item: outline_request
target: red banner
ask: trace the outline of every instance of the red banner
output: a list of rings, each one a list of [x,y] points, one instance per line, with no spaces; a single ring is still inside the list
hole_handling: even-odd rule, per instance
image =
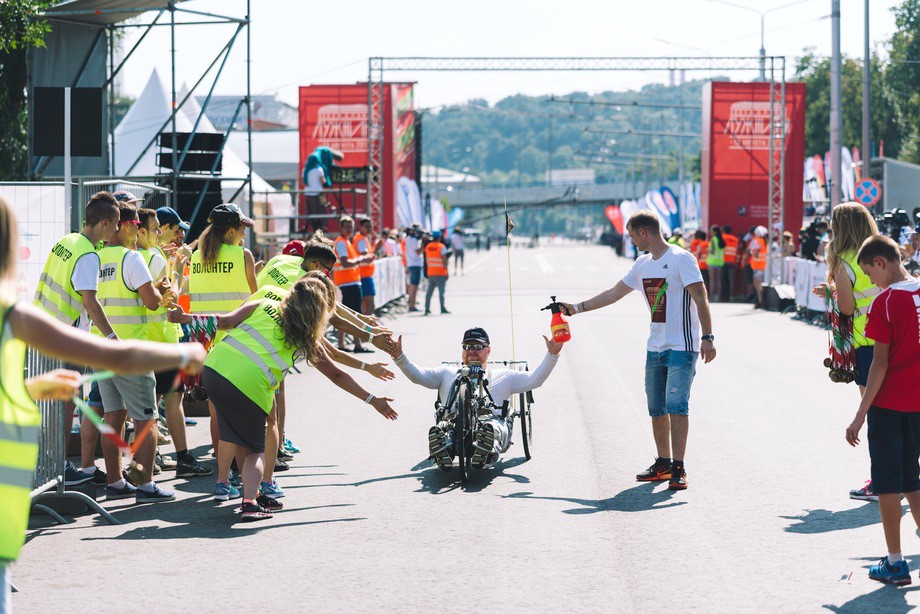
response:
[[[624,223],[622,214],[618,206],[610,205],[605,209],[605,215],[620,235],[624,234]]]
[[[710,82],[703,88],[702,188],[701,193],[701,228],[707,228],[713,224],[732,226],[735,234],[742,235],[752,226],[768,225],[769,188],[770,106],[769,83]],[[804,167],[805,83],[787,83],[786,87],[785,216],[786,229],[796,234],[802,223],[803,207],[802,190]]]

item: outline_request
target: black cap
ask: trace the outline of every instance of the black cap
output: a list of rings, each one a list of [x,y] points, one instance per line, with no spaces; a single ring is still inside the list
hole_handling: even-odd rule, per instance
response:
[[[157,209],[156,212],[158,220],[161,224],[167,224],[179,226],[183,231],[188,231],[190,227],[188,222],[183,221],[177,212],[173,208],[166,206]]]
[[[208,218],[208,223],[215,223],[225,225],[237,225],[241,224],[248,227],[253,227],[255,222],[244,214],[238,205],[231,203],[219,204],[214,208]]]
[[[462,343],[480,342],[488,345],[490,342],[489,337],[485,330],[479,326],[468,330],[464,333]]]

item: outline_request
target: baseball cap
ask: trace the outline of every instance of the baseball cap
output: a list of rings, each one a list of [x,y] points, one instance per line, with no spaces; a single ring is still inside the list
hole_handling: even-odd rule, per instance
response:
[[[754,234],[759,237],[766,237],[768,233],[768,230],[763,226],[757,226],[755,229]]]
[[[157,217],[160,224],[165,224],[176,225],[185,231],[188,231],[190,227],[189,223],[182,220],[178,213],[172,208],[164,205],[156,210]]]
[[[208,218],[208,223],[215,223],[227,225],[234,225],[241,224],[247,227],[253,227],[255,222],[244,214],[238,205],[231,203],[225,203],[219,205],[214,208]]]
[[[480,327],[475,327],[468,330],[464,333],[462,343],[475,342],[479,342],[487,345],[490,343],[488,335],[484,329]]]
[[[120,190],[113,193],[112,195],[115,200],[119,202],[134,203],[141,202],[145,199],[138,198],[132,193],[124,190]]]
[[[285,255],[290,255],[303,257],[305,249],[305,242],[301,240],[292,240],[285,246],[282,252]]]

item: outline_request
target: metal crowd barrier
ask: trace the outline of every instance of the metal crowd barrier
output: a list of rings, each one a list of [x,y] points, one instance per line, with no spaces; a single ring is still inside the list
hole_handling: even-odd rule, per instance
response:
[[[81,492],[65,490],[64,479],[64,470],[66,457],[65,436],[65,415],[63,402],[54,402],[42,401],[37,404],[41,412],[42,424],[40,432],[38,460],[32,483],[31,500],[33,509],[49,515],[57,522],[67,524],[66,520],[56,512],[40,502],[52,498],[74,499],[83,503],[113,525],[121,523],[99,505],[96,501]],[[56,369],[66,367],[61,360],[47,357],[29,348],[27,355],[25,378],[30,377]]]

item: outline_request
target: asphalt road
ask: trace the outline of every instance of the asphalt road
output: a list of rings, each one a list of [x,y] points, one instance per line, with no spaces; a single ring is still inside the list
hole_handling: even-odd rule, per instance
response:
[[[132,611],[148,606],[162,612],[273,609],[326,612],[613,611],[903,612],[920,603],[916,589],[894,589],[868,580],[866,567],[886,553],[876,504],[848,500],[847,492],[868,477],[868,451],[847,447],[843,433],[857,407],[857,388],[830,382],[823,367],[825,331],[744,305],[713,305],[717,360],[699,368],[692,394],[687,491],[672,494],[664,484],[636,484],[633,476],[652,462],[654,451],[643,386],[648,313],[635,293],[609,309],[572,318],[572,336],[552,377],[534,395],[534,459],[525,463],[520,442],[492,469],[476,473],[466,488],[425,460],[435,392],[413,386],[403,377],[385,384],[358,373],[371,390],[394,398],[400,420],[391,424],[311,370],[288,378],[289,434],[304,450],[278,478],[287,492],[285,511],[262,523],[239,524],[234,504],[211,501],[212,478],[162,481],[180,492],[178,502],[139,507],[123,501],[104,504],[123,524],[113,527],[90,515],[62,527],[36,517],[21,559],[13,568],[16,611]],[[458,358],[462,330],[479,324],[491,333],[494,360],[514,357],[538,364],[545,350],[541,334],[548,334],[549,314],[538,310],[556,293],[560,300],[582,300],[617,281],[630,264],[601,247],[560,246],[512,250],[515,351],[513,355],[505,250],[469,254],[466,274],[448,281],[448,315],[402,315],[388,324],[403,335],[406,352],[420,366]],[[904,523],[904,550],[915,571],[920,565],[920,547],[908,514]],[[205,419],[189,433],[201,456],[208,451]]]

